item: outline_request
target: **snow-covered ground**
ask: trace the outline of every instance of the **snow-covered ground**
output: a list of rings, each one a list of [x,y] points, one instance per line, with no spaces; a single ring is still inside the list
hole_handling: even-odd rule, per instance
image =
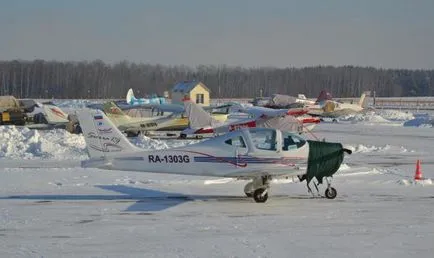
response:
[[[80,161],[87,158],[84,139],[81,135],[72,135],[61,130],[39,131],[3,126],[0,130],[0,257],[243,257],[432,257],[434,252],[434,153],[434,128],[402,127],[403,122],[413,118],[412,114],[395,111],[383,111],[364,115],[348,116],[339,123],[322,123],[313,130],[316,138],[341,142],[353,151],[352,156],[346,156],[343,164],[333,180],[333,185],[339,192],[335,200],[313,198],[307,193],[305,184],[292,179],[273,181],[270,197],[266,204],[258,204],[243,195],[245,181],[200,177],[86,169],[80,167]],[[159,141],[141,137],[131,142],[145,149],[158,149],[194,143],[189,141]],[[425,180],[417,182],[413,180],[417,158],[421,160],[422,170]]]

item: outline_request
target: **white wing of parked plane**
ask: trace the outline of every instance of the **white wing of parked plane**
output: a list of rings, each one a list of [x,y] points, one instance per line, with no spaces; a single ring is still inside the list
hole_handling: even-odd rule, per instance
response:
[[[211,117],[209,113],[205,111],[198,105],[190,101],[185,101],[184,104],[189,122],[189,128],[183,131],[183,134],[195,134],[218,133],[224,133],[243,128],[253,127],[272,128],[279,129],[284,131],[301,132],[303,128],[302,122],[292,116],[287,114],[287,110],[276,110],[260,107],[246,108],[239,106],[235,111],[247,113],[254,117],[246,118],[230,119],[223,123],[220,122]]]

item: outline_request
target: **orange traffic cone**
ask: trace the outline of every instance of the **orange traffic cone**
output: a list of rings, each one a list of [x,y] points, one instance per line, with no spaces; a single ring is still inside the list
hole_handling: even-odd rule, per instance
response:
[[[415,173],[414,180],[422,180],[422,178],[423,178],[421,169],[420,165],[420,161],[418,158],[416,165],[416,169]]]

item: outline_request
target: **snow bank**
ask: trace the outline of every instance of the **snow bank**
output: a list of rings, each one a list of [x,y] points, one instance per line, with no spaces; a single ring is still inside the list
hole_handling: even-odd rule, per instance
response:
[[[398,184],[405,185],[405,186],[414,185],[432,185],[433,183],[432,179],[415,180],[411,179],[402,179],[398,181]]]
[[[45,131],[32,130],[25,127],[5,126],[0,126],[0,158],[23,159],[34,159],[34,158],[66,160],[66,159],[83,160],[88,158],[87,154],[85,141],[82,135],[71,134],[64,130],[60,129]],[[157,140],[144,136],[140,136],[129,140],[135,145],[146,150],[153,150],[173,148],[195,143],[201,140],[171,140],[163,141]]]
[[[353,123],[365,122],[378,123],[388,123],[392,122],[388,120],[379,115],[374,112],[368,112],[370,113],[362,114],[363,113],[358,114],[354,114],[343,116],[338,119],[341,121],[347,121]]]
[[[399,111],[400,110],[375,110],[377,111],[372,111],[364,113],[352,114],[343,116],[338,119],[341,121],[345,121],[353,123],[358,123],[363,122],[379,124],[396,124],[396,122],[401,122],[409,120],[414,119],[414,115],[412,113]]]
[[[397,153],[416,152],[413,150],[409,150],[402,146],[393,146],[386,144],[388,145],[381,146],[367,145],[360,144],[356,145],[345,145],[345,148],[349,149],[354,153],[361,153],[378,152],[382,152],[386,151],[390,152]]]
[[[25,127],[21,128],[13,126],[0,126],[0,158],[21,159],[31,159],[35,158],[52,159],[58,159],[62,160],[71,159],[85,159],[87,156],[86,147],[84,139],[81,135],[75,135],[61,129],[46,131],[31,130]]]
[[[376,113],[385,119],[392,121],[406,121],[414,118],[414,117],[413,113],[400,111],[398,110],[377,110]]]

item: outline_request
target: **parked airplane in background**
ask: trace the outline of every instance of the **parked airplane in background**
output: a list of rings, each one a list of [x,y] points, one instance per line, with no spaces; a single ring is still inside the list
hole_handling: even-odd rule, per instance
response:
[[[127,135],[132,137],[137,136],[140,132],[163,131],[182,131],[188,127],[188,119],[185,115],[183,106],[170,104],[145,104],[131,108],[147,107],[149,108],[158,109],[157,115],[148,117],[133,117],[128,115],[119,107],[113,102],[108,102],[103,105],[103,110],[107,115],[120,130],[127,133]],[[226,121],[228,114],[213,114],[214,118],[220,121]],[[169,112],[168,116],[163,114]]]
[[[369,92],[364,92],[361,96],[357,104],[349,103],[344,103],[336,101],[332,99],[331,94],[325,91],[322,91],[315,104],[316,105],[309,105],[307,106],[309,110],[308,114],[316,116],[329,117],[336,117],[351,114],[358,113],[364,110],[365,99],[368,93]]]
[[[269,97],[265,97],[255,98],[251,103],[255,106],[261,106],[274,109],[287,108],[285,109],[299,107],[305,105],[314,105],[315,101],[307,99],[305,95],[304,94],[300,94],[296,97],[288,95],[280,94],[274,94]]]
[[[322,183],[324,176],[327,181],[326,197],[332,199],[336,197],[337,191],[332,187],[328,179],[339,169],[344,157],[344,152],[351,153],[351,151],[344,149],[340,143],[333,143],[313,141],[307,141],[295,134],[274,129],[260,128],[255,128],[239,130],[187,146],[163,150],[145,151],[133,145],[101,111],[88,109],[78,113],[79,120],[82,127],[90,159],[82,162],[82,167],[89,167],[112,170],[119,170],[204,176],[224,177],[251,180],[244,188],[245,194],[258,202],[265,202],[268,198],[271,179],[281,177],[296,176],[307,179],[308,187],[310,181],[314,178],[318,179],[318,184]]]
[[[38,103],[33,100],[18,100],[12,96],[1,96],[0,101],[0,125],[12,125],[26,127],[30,129],[46,130],[55,129],[65,129],[72,133],[80,133],[78,122],[72,119],[73,115],[68,115],[58,107],[51,103]],[[36,113],[37,108],[42,108],[43,112]]]
[[[130,105],[152,104],[163,104],[167,103],[166,99],[163,97],[158,97],[158,96],[147,98],[137,98],[135,97],[132,89],[130,88],[127,93],[126,98],[126,102]]]
[[[243,107],[238,104],[238,107],[232,106],[231,109],[245,114],[247,115],[232,119],[230,118],[224,122],[218,121],[215,119],[201,107],[193,102],[189,101],[184,101],[184,105],[189,122],[189,128],[185,129],[181,134],[181,138],[185,138],[189,135],[218,134],[225,133],[243,128],[251,128],[255,127],[272,128],[297,133],[301,133],[312,130],[314,126],[320,122],[320,119],[311,117],[310,118],[302,117],[297,118],[291,114],[299,115],[308,111],[304,110],[278,110],[261,107]]]

